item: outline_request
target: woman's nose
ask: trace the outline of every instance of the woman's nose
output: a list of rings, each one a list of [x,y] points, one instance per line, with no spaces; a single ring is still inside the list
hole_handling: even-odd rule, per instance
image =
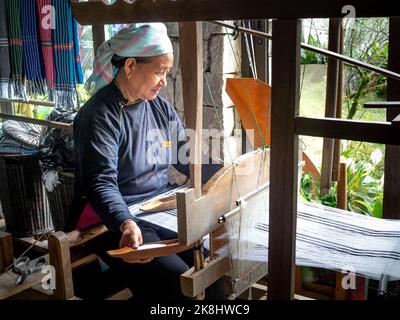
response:
[[[166,87],[167,85],[167,75],[163,75],[160,81],[161,81],[161,83],[162,87]]]

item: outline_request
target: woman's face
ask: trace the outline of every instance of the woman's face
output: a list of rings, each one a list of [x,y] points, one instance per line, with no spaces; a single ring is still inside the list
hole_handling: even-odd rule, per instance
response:
[[[153,57],[150,63],[133,63],[129,68],[131,72],[130,77],[128,77],[128,85],[130,93],[137,99],[148,100],[155,99],[161,89],[167,85],[166,77],[173,65],[173,53]]]

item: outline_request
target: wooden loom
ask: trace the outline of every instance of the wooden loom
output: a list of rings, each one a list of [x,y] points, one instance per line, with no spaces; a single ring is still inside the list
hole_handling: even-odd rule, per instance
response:
[[[192,151],[191,168],[191,188],[176,194],[176,200],[178,212],[178,240],[161,243],[153,243],[149,249],[140,249],[136,250],[128,248],[110,251],[109,255],[125,259],[135,259],[162,256],[181,251],[190,247],[208,234],[212,233],[222,226],[218,222],[218,218],[234,209],[240,196],[248,194],[269,180],[269,153],[268,149],[244,155],[238,159],[235,164],[223,168],[201,189],[201,170],[200,159],[201,153],[202,103],[202,51],[201,44],[202,34],[201,24],[197,22],[180,23],[181,58],[186,126],[196,131],[195,147]],[[202,294],[209,285],[229,271],[229,266],[227,256],[217,257],[212,254],[206,265],[204,258],[195,254],[195,266],[181,276],[182,292],[188,296],[202,298]],[[170,204],[174,201],[168,198],[168,201],[158,203],[162,206],[166,203]],[[211,252],[214,250],[212,242]],[[266,102],[267,97],[262,96]],[[149,210],[154,210],[152,205]],[[193,78],[193,74],[198,76]]]
[[[75,16],[81,24],[93,24],[95,30],[100,30],[103,23],[129,23],[135,21],[182,21],[223,19],[227,20],[245,18],[249,19],[274,18],[274,39],[272,80],[275,85],[273,99],[274,111],[272,115],[276,128],[272,136],[273,149],[271,179],[271,197],[273,201],[270,212],[272,217],[270,243],[271,249],[269,254],[276,257],[270,267],[269,299],[293,299],[293,262],[296,208],[293,197],[297,190],[293,181],[297,175],[297,135],[308,135],[383,143],[388,144],[385,167],[388,167],[385,176],[385,217],[398,218],[399,199],[397,190],[399,173],[397,145],[400,145],[398,130],[390,123],[370,123],[340,120],[298,117],[298,91],[300,39],[298,18],[320,18],[339,17],[344,4],[354,5],[357,9],[357,17],[374,17],[385,16],[390,17],[391,29],[389,43],[389,69],[398,72],[400,68],[398,57],[400,50],[396,35],[400,29],[399,11],[394,2],[380,3],[357,0],[330,2],[320,7],[320,1],[312,0],[290,6],[283,2],[272,0],[260,1],[221,0],[217,3],[211,0],[203,0],[200,6],[198,1],[155,1],[139,0],[132,5],[119,1],[105,10],[105,5],[98,1],[73,4]],[[398,84],[392,76],[388,90],[388,99],[398,100],[400,92]],[[394,111],[388,113],[388,120],[392,119]],[[287,235],[284,239],[280,234],[283,229]],[[289,170],[283,176],[279,176],[284,169]],[[286,190],[286,196],[281,196],[282,190]],[[394,72],[388,71],[393,76]]]
[[[200,21],[221,19],[230,20],[243,18],[250,19],[274,18],[274,46],[272,52],[272,80],[274,84],[272,120],[275,123],[271,140],[273,152],[271,158],[270,248],[269,256],[276,259],[269,259],[269,271],[270,277],[268,299],[292,299],[293,297],[296,212],[295,196],[297,193],[295,181],[297,177],[297,151],[298,135],[306,135],[374,142],[399,145],[398,132],[390,123],[370,123],[340,120],[298,117],[299,60],[300,52],[300,26],[298,18],[325,18],[341,16],[342,2],[330,2],[321,7],[318,0],[311,0],[297,5],[289,6],[284,2],[268,0],[262,2],[251,0],[244,3],[240,0],[221,0],[216,4],[213,0],[193,1],[158,1],[154,3],[146,0],[139,0],[131,5],[119,0],[115,5],[106,8],[100,1],[73,3],[74,14],[81,24],[91,24],[95,25],[109,23],[128,23],[136,21]],[[385,175],[385,204],[387,217],[398,217],[399,198],[395,187],[392,191],[389,187],[399,185],[396,181],[399,170],[394,150],[395,146],[391,146],[386,158],[390,174]],[[400,12],[393,2],[388,2],[383,6],[378,3],[352,0],[345,3],[356,6],[358,17],[396,16]],[[391,18],[389,69],[396,71],[400,70],[398,55],[400,48],[395,36],[400,28],[399,18]],[[391,87],[388,86],[388,98],[398,100],[400,91],[394,79],[399,76],[389,70],[380,70],[389,73]],[[192,99],[193,105],[185,103],[185,116],[189,106],[193,111],[201,107],[196,99]],[[195,119],[197,129],[201,123],[201,111]],[[194,93],[197,85],[193,84],[191,92]],[[333,58],[342,58],[336,53]]]
[[[170,196],[153,202],[142,207],[144,211],[152,212],[165,210],[178,207],[178,231],[179,239],[146,244],[136,250],[129,248],[125,248],[109,251],[109,255],[127,260],[158,257],[180,252],[189,248],[197,241],[206,235],[211,233],[211,256],[201,270],[190,269],[181,276],[182,291],[186,296],[194,297],[202,292],[216,280],[228,272],[231,267],[227,254],[221,256],[215,255],[214,251],[226,243],[215,239],[224,229],[218,221],[220,217],[238,207],[238,199],[244,197],[269,181],[269,162],[270,156],[269,149],[264,148],[243,155],[236,160],[234,164],[225,166],[202,187],[202,196],[197,199],[194,187],[177,193],[176,200]],[[249,138],[253,147],[258,148],[270,144],[270,99],[271,87],[260,80],[243,78],[238,79],[230,78],[227,81],[227,92],[240,114],[243,126],[247,132],[253,131]],[[319,173],[315,166],[303,151],[303,157],[306,163],[303,170],[310,173],[318,178]]]

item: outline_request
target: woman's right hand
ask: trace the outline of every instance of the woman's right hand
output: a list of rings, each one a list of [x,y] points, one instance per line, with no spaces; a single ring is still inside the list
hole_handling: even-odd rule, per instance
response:
[[[122,234],[119,246],[120,246],[120,248],[126,247],[130,247],[136,249],[142,244],[143,244],[143,240],[141,231],[137,224],[132,220],[127,220],[129,221],[124,222],[122,226],[121,227]],[[149,262],[153,259],[152,258],[148,259],[141,259],[137,260],[137,259],[134,260],[127,258],[122,259],[126,262],[131,263],[145,263]]]

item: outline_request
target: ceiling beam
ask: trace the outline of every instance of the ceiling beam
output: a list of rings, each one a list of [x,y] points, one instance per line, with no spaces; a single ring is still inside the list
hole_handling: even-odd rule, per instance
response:
[[[80,24],[85,25],[110,24],[140,22],[202,21],[215,20],[256,19],[274,18],[279,19],[316,18],[345,17],[348,11],[342,13],[342,9],[347,5],[354,6],[356,17],[381,17],[400,16],[400,10],[395,1],[355,0],[345,0],[329,1],[311,0],[298,2],[286,0],[277,1],[273,0],[249,0],[245,1],[239,0],[156,0],[152,1],[146,0],[138,0],[131,4],[118,0],[114,5],[106,5],[102,1],[82,2],[71,2],[74,15]]]

